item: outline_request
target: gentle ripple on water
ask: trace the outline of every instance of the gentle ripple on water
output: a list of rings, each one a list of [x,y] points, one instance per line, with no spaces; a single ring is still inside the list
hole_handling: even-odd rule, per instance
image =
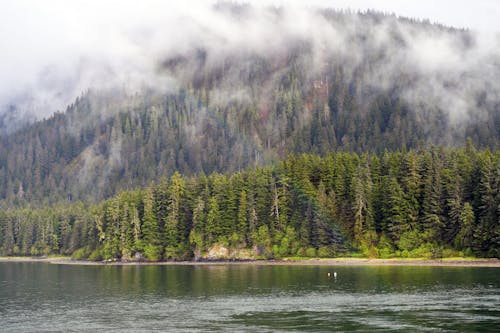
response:
[[[498,268],[470,269],[397,267],[335,267],[341,278],[334,280],[324,279],[330,267],[266,267],[250,266],[186,267],[181,266],[125,267],[81,267],[26,263],[18,264],[0,264],[0,331],[5,332],[196,332],[287,332],[294,331],[327,332],[497,332],[500,325],[500,285]]]

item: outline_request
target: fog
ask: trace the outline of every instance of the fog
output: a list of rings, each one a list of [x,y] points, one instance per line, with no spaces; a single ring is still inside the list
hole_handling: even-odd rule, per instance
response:
[[[174,89],[192,79],[193,68],[186,66],[175,72],[162,70],[164,60],[188,57],[198,50],[206,51],[205,67],[214,66],[222,59],[250,53],[265,57],[275,57],[285,53],[296,41],[307,41],[311,48],[308,64],[311,75],[319,75],[324,68],[326,59],[334,58],[345,65],[347,75],[367,58],[368,53],[378,52],[384,55],[379,65],[363,76],[363,85],[388,90],[403,74],[412,76],[412,81],[401,94],[414,108],[423,110],[423,115],[430,109],[438,108],[445,111],[453,122],[458,123],[480,117],[483,111],[477,100],[478,94],[484,97],[486,103],[495,104],[500,100],[500,39],[497,32],[481,28],[480,19],[471,18],[472,26],[477,25],[478,29],[460,33],[444,29],[423,29],[424,25],[409,24],[393,15],[369,25],[358,16],[349,14],[347,20],[341,23],[327,18],[318,9],[325,6],[325,2],[315,1],[307,6],[297,4],[277,8],[279,1],[265,1],[239,7],[233,7],[208,1],[197,1],[175,5],[161,1],[148,1],[146,6],[130,1],[104,1],[100,2],[72,1],[70,6],[66,1],[51,1],[43,2],[21,0],[2,2],[0,38],[0,109],[4,113],[14,105],[17,110],[4,119],[4,126],[13,128],[20,119],[39,119],[63,110],[87,89],[100,90],[119,88],[132,93],[148,87],[162,92]],[[233,77],[227,76],[225,87],[234,87],[213,92],[220,102],[232,98],[245,99],[248,95]],[[388,12],[387,3],[393,3],[395,10],[402,7],[395,1],[388,1],[384,7],[368,1],[371,7]],[[355,38],[361,32],[368,37],[362,43]],[[339,7],[346,8],[346,1],[336,1]]]

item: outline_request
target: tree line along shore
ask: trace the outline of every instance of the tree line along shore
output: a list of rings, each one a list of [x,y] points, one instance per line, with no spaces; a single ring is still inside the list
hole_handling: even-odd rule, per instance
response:
[[[500,257],[500,153],[488,150],[477,150],[469,145],[462,149],[435,147],[425,149],[375,154],[335,153],[324,156],[309,154],[291,156],[275,164],[230,174],[214,174],[185,177],[178,173],[141,189],[124,191],[113,197],[95,204],[64,202],[41,208],[32,207],[27,204],[0,210],[0,255],[8,256],[68,255],[76,259],[137,261],[194,260],[249,260],[254,259],[358,257],[367,258],[419,258],[438,259],[444,257]]]

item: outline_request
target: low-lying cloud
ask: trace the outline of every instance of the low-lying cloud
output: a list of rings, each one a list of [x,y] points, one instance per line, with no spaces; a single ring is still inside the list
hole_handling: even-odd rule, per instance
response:
[[[71,2],[71,6],[60,0],[48,3],[22,1],[3,4],[2,26],[6,28],[0,31],[0,46],[3,51],[0,63],[0,108],[6,110],[11,105],[17,106],[20,117],[27,113],[39,118],[48,116],[58,110],[62,110],[84,91],[90,88],[98,90],[117,88],[132,92],[146,88],[167,91],[187,82],[195,74],[196,68],[182,65],[179,71],[165,71],[162,65],[165,61],[191,56],[196,52],[204,51],[203,67],[218,66],[224,59],[249,54],[267,58],[284,56],[294,44],[306,42],[309,48],[306,60],[311,76],[320,75],[332,60],[344,65],[346,75],[354,75],[354,70],[376,53],[379,59],[373,68],[363,74],[363,85],[369,89],[392,89],[398,80],[409,78],[400,94],[413,108],[426,110],[436,108],[446,112],[452,121],[457,123],[481,116],[484,106],[477,101],[480,95],[488,105],[497,105],[500,100],[500,38],[493,33],[440,29],[427,25],[416,25],[393,16],[359,15],[348,13],[339,16],[337,12],[320,10],[316,7],[277,7],[217,4],[202,1],[179,5],[166,4],[162,1],[150,1],[146,7],[130,1],[112,2]],[[247,99],[245,89],[238,84],[236,75],[226,79],[225,89],[213,92],[220,102],[224,97]],[[21,20],[30,24],[16,25]]]

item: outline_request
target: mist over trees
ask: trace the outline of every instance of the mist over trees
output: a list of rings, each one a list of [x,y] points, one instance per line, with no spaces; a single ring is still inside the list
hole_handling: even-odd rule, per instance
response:
[[[438,108],[423,111],[412,106],[397,92],[405,87],[404,83],[395,82],[392,92],[371,90],[369,96],[361,77],[348,77],[339,63],[312,79],[301,56],[308,48],[297,48],[285,58],[269,59],[255,57],[227,59],[223,66],[208,73],[201,72],[174,93],[145,91],[132,95],[120,90],[102,92],[90,91],[78,98],[67,110],[9,135],[4,135],[0,146],[0,197],[11,203],[22,196],[34,203],[44,204],[64,200],[98,200],[109,197],[119,190],[140,187],[178,171],[185,175],[195,175],[201,172],[232,172],[277,161],[291,153],[312,152],[322,155],[332,151],[378,152],[401,149],[422,148],[432,145],[461,146],[468,137],[475,146],[497,149],[499,142],[500,114],[495,106],[487,107],[480,118],[455,123],[445,111]],[[192,59],[174,59],[164,65],[172,71],[180,70],[180,65],[188,68],[204,62],[204,56],[201,52]],[[373,65],[368,64],[357,69],[360,76]],[[237,81],[225,81],[236,72],[240,74]],[[242,89],[233,85],[231,90],[224,86],[238,82]]]
[[[438,256],[454,251],[481,256],[499,256],[499,216],[500,72],[497,39],[488,45],[472,32],[372,12],[356,13],[327,10],[292,11],[285,8],[256,9],[246,6],[221,4],[215,7],[206,32],[197,27],[180,27],[182,39],[171,45],[144,46],[152,55],[150,61],[103,70],[97,81],[71,82],[69,91],[93,83],[64,110],[13,131],[2,130],[0,137],[0,247],[4,255],[74,254],[79,257],[132,259],[137,253],[151,260],[193,258],[207,252],[213,245],[222,244],[234,251],[249,249],[264,257],[297,256],[331,256],[355,250],[368,256]],[[0,128],[15,120],[14,106],[0,116]]]

